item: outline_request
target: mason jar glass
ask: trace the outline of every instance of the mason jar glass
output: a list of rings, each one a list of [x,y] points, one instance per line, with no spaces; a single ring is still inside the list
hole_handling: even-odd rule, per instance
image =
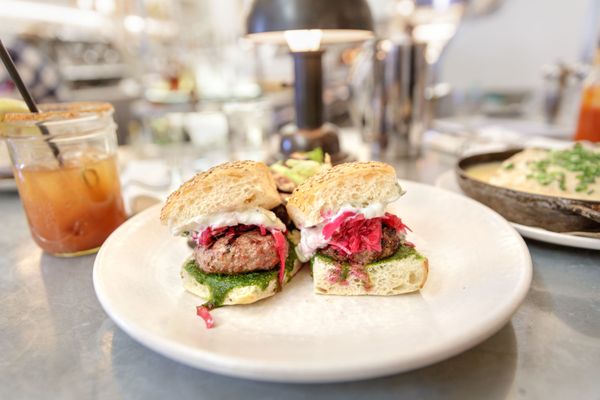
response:
[[[96,252],[106,238],[126,219],[121,192],[116,159],[117,139],[112,106],[107,103],[92,103],[40,104],[41,113],[22,113],[6,114],[2,125],[12,163],[14,176],[33,238],[43,250],[53,255],[67,257]]]

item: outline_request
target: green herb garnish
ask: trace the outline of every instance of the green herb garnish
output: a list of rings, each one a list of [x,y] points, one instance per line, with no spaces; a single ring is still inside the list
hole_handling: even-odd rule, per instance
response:
[[[413,247],[402,245],[398,249],[395,253],[388,257],[374,262],[366,265],[367,270],[375,266],[388,262],[401,260],[409,257],[413,257],[419,260],[421,260],[425,257],[422,255]],[[349,269],[349,264],[337,262],[332,258],[324,254],[317,252],[315,256],[311,260],[311,267],[316,259],[318,258],[322,261],[329,264],[336,263],[341,264],[343,268],[342,273],[343,276],[347,276]]]
[[[307,159],[315,161],[319,163],[323,163],[324,161],[324,153],[321,147],[317,147],[311,151],[307,152],[304,153]]]
[[[596,179],[600,176],[600,153],[586,148],[578,142],[572,149],[566,150],[553,150],[548,152],[548,158],[528,163],[530,172],[527,176],[528,179],[533,179],[545,186],[549,185],[556,181],[561,190],[566,191],[566,177],[565,172],[549,171],[549,167],[560,167],[570,172],[577,173],[576,178],[578,182],[575,188],[576,192],[585,192],[589,190],[589,185],[595,183]]]

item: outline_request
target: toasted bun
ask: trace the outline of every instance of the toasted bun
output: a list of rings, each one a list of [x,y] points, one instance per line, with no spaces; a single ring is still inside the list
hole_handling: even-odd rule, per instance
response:
[[[287,203],[287,211],[294,223],[300,228],[314,226],[325,220],[323,216],[331,212],[335,213],[344,205],[348,204],[357,208],[365,207],[376,201],[388,203],[400,197],[402,193],[394,168],[387,164],[379,162],[353,162],[338,165],[324,172],[311,177],[295,189]]]
[[[270,173],[269,169],[264,163],[252,161],[236,161],[218,165],[204,172],[198,174],[186,182],[177,190],[170,195],[161,211],[161,222],[172,227],[182,226],[195,217],[221,212],[240,211],[250,208],[259,207],[269,210],[275,207],[281,203],[281,199],[277,191],[276,184]]]
[[[345,284],[329,282],[328,278],[335,269],[335,264],[326,258],[317,255],[313,260],[312,270],[313,274],[313,288],[315,293],[331,295],[376,295],[387,296],[408,293],[420,290],[425,284],[428,273],[428,259],[418,253],[401,259],[393,259],[372,264],[366,266],[366,270],[369,276],[371,287],[367,290],[361,280],[349,275]]]
[[[256,285],[237,287],[229,291],[222,305],[248,304],[272,296],[277,293],[278,286],[277,283],[277,276],[269,282],[268,286],[264,289]],[[181,272],[182,281],[184,289],[202,298],[206,301],[210,298],[209,286],[200,283],[182,267]],[[296,259],[293,268],[290,272],[286,271],[286,275],[284,283],[288,283],[299,270],[302,265],[300,261]]]

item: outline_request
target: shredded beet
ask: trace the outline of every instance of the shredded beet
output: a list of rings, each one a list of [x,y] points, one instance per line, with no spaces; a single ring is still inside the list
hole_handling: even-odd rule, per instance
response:
[[[275,245],[280,259],[279,280],[280,283],[283,284],[285,273],[285,265],[288,252],[287,241],[283,233],[278,230],[274,229],[270,231],[275,241]]]
[[[348,255],[370,250],[380,252],[381,248],[382,229],[383,225],[387,225],[397,231],[405,233],[408,228],[397,216],[387,213],[382,217],[366,219],[363,214],[358,214],[352,211],[348,211],[343,213],[323,227],[322,233],[324,238],[329,241],[329,245]]]
[[[336,241],[330,241],[328,244],[333,247],[346,254],[347,255],[351,255],[352,253],[348,247],[346,247],[344,243],[334,242]]]
[[[192,232],[192,239],[196,242],[198,246],[202,246],[209,249],[217,239],[224,236],[229,236],[234,237],[242,233],[249,231],[258,227],[262,236],[267,233],[267,229],[262,225],[254,226],[256,225],[247,225],[239,224],[241,225],[218,227],[220,228],[214,228],[208,227],[200,233],[196,232]]]
[[[193,232],[192,237],[196,242],[200,246],[206,247],[210,247],[214,242],[220,236],[228,231],[229,227],[213,228],[209,227],[202,231],[199,235],[198,232]]]
[[[322,233],[325,239],[330,239],[334,232],[340,228],[341,226],[348,218],[356,216],[356,212],[348,211],[343,213],[335,219],[324,226]]]
[[[210,311],[208,307],[204,305],[200,306],[197,306],[197,315],[203,319],[206,325],[206,329],[210,329],[214,327],[214,321],[210,313]]]
[[[384,224],[393,228],[397,231],[404,233],[406,233],[407,230],[412,232],[409,227],[404,224],[396,215],[388,213],[385,213],[384,217],[382,217],[382,220]]]

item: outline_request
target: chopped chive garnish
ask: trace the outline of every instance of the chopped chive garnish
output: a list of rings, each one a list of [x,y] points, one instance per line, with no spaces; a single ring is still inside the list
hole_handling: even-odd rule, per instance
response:
[[[548,152],[548,158],[536,161],[529,162],[528,166],[531,172],[527,175],[527,179],[533,179],[546,186],[556,181],[562,191],[567,190],[566,185],[566,177],[564,172],[553,172],[547,170],[551,166],[555,166],[563,168],[570,172],[577,173],[576,178],[579,182],[575,188],[576,192],[585,192],[589,190],[589,185],[595,183],[597,178],[600,177],[600,152],[596,152],[585,148],[581,144],[577,143],[572,149],[566,150],[553,150]],[[592,191],[587,194],[591,194]]]

